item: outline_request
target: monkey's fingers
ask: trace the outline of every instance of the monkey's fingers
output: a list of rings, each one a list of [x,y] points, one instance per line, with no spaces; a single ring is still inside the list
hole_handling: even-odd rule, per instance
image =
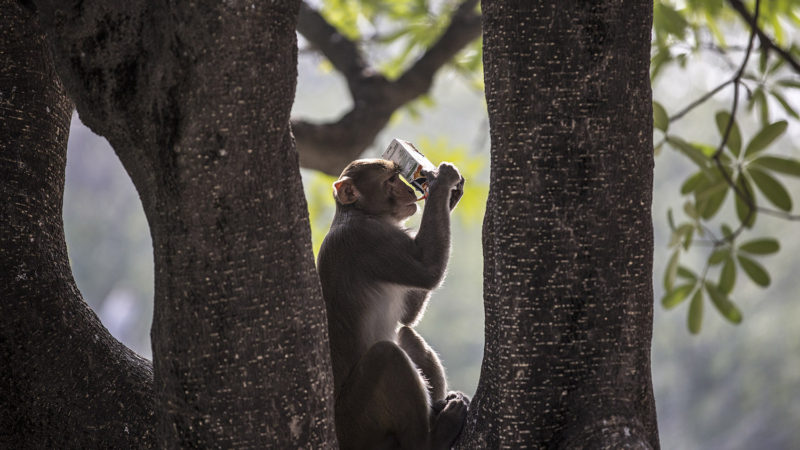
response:
[[[449,402],[455,400],[459,400],[463,402],[468,406],[471,401],[469,396],[460,391],[449,391],[444,401]]]
[[[449,210],[453,210],[462,197],[463,195],[464,178],[462,177],[460,181],[456,186],[451,192]]]

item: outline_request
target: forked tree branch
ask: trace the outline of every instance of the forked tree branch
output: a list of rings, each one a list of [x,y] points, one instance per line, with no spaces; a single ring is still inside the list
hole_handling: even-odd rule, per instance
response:
[[[418,60],[395,81],[388,80],[369,65],[355,43],[341,34],[316,11],[304,4],[300,12],[298,30],[311,44],[321,52],[346,79],[353,102],[352,108],[336,121],[328,123],[315,123],[300,119],[293,120],[292,125],[302,166],[337,176],[347,163],[356,158],[372,143],[377,135],[386,125],[394,112],[407,103],[426,93],[432,85],[436,72],[449,61],[462,49],[481,34],[480,14],[475,11],[478,0],[465,0],[454,12],[449,25],[442,35]]]

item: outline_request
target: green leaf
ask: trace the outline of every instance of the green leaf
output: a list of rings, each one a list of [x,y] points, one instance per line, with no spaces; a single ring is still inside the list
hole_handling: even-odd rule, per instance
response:
[[[772,171],[794,176],[800,177],[800,160],[774,156],[760,156],[753,160],[752,160],[750,164],[763,169],[768,169]]]
[[[667,292],[671,291],[677,274],[679,255],[680,251],[676,250],[671,257],[665,270],[664,287]]]
[[[764,98],[763,88],[759,87],[753,91],[752,95],[748,98],[747,109],[748,111],[752,111],[753,108],[756,103],[763,100]]]
[[[766,95],[762,89],[760,92],[759,111],[759,115],[760,121],[763,126],[768,126],[770,117],[769,110],[769,103],[767,99]]]
[[[728,192],[728,184],[723,180],[715,189],[714,193],[701,202],[696,208],[703,219],[707,220],[713,217],[720,209]]]
[[[789,79],[786,79],[782,80],[778,80],[777,83],[779,86],[792,88],[799,89],[800,89],[800,81],[797,81]]]
[[[656,11],[655,15],[658,19],[658,25],[668,32],[680,38],[684,37],[688,23],[682,14],[678,12],[669,5],[660,2],[656,4]]]
[[[728,257],[726,260],[720,273],[719,286],[720,291],[726,294],[730,294],[735,284],[736,278],[736,265],[734,260],[732,257]]]
[[[668,224],[671,230],[675,232],[676,227],[675,226],[673,214],[671,208],[668,208],[667,214]]]
[[[775,73],[779,69],[784,66],[785,62],[785,58],[777,58],[777,59],[770,67],[766,73],[771,75]],[[767,52],[762,52],[765,53]]]
[[[742,255],[736,255],[740,265],[745,272],[754,282],[760,286],[765,287],[769,285],[771,281],[768,273],[760,264],[753,260]]]
[[[742,319],[742,315],[738,308],[728,298],[726,294],[720,291],[717,287],[706,281],[705,287],[712,302],[722,315],[731,322],[737,324],[741,323]]]
[[[659,142],[659,143],[655,145],[654,150],[654,156],[658,157],[660,154],[663,147],[665,141],[663,140]]]
[[[666,65],[668,63],[673,59],[670,51],[670,47],[662,44],[657,46],[658,49],[651,59],[651,81],[656,79]],[[656,41],[658,43],[660,36],[657,32]]]
[[[690,201],[688,201],[684,203],[684,212],[691,218],[695,220],[699,220],[699,215],[696,209],[695,210],[695,205]]]
[[[765,52],[760,52],[759,57],[759,72],[764,73],[767,69],[768,56],[769,56],[768,52],[764,51]]]
[[[688,314],[688,329],[692,334],[696,334],[700,332],[703,315],[703,289],[697,289],[690,303]]]
[[[711,265],[716,265],[721,263],[729,258],[730,252],[730,248],[726,246],[726,247],[718,249],[712,253],[709,257],[708,262]]]
[[[661,301],[662,305],[665,309],[669,309],[673,308],[685,300],[695,287],[694,283],[679,286],[668,292],[664,296]]]
[[[714,37],[714,39],[718,41],[720,46],[724,48],[727,47],[726,40],[723,32],[720,30],[714,17],[716,14],[711,12],[713,7],[717,6],[717,5],[721,6],[721,2],[717,1],[710,2],[705,2],[708,6],[706,7],[707,11],[705,15],[705,20],[706,24]]]
[[[739,156],[741,149],[741,135],[738,126],[734,120],[731,125],[730,133],[729,133],[726,145],[734,155]],[[721,136],[725,136],[725,131],[731,118],[730,112],[725,111],[721,111],[716,114],[716,123]]]
[[[777,240],[770,238],[763,238],[750,241],[743,244],[738,249],[742,251],[753,254],[762,255],[776,253],[780,248],[779,242]]]
[[[787,121],[782,120],[766,126],[755,135],[748,145],[745,151],[745,158],[754,155],[768,147],[771,143],[786,131],[787,125]]]
[[[684,240],[687,235],[691,233],[694,227],[690,224],[684,223],[677,228],[672,234],[668,245],[671,247],[676,245],[680,243]]]
[[[662,131],[666,132],[669,126],[669,119],[668,115],[666,111],[660,103],[653,101],[653,107],[654,127]]]
[[[715,171],[712,178],[705,178],[704,182],[695,188],[695,197],[697,201],[705,200],[727,189],[728,186],[726,181]]]
[[[696,148],[709,160],[711,159],[716,152],[717,148],[714,146],[698,143],[691,144]]]
[[[677,275],[682,278],[692,280],[696,282],[697,278],[696,274],[686,267],[684,266],[679,266],[677,270]]]
[[[692,242],[695,229],[694,227],[691,227],[687,233],[686,233],[682,244],[684,249],[688,250]]]
[[[699,148],[681,139],[674,136],[669,136],[667,142],[677,150],[682,153],[698,165],[701,169],[706,170],[709,159]]]
[[[708,180],[706,175],[703,171],[699,171],[687,178],[682,185],[680,190],[681,194],[686,195],[694,191],[704,184]]]
[[[749,168],[748,172],[755,184],[768,200],[777,207],[784,211],[790,211],[792,208],[792,200],[787,190],[779,181],[767,173],[755,168]]]
[[[775,99],[779,102],[787,114],[796,119],[800,118],[800,116],[796,111],[780,93],[774,90],[770,90],[770,94],[772,94]]]
[[[747,228],[752,228],[755,222],[757,214],[756,211],[756,200],[752,188],[747,180],[744,176],[739,176],[737,183],[739,190],[744,194],[749,193],[753,206],[752,213],[751,209],[743,199],[737,193],[735,200],[735,207],[737,215],[741,223]]]
[[[721,228],[722,233],[725,238],[728,238],[733,235],[733,232],[731,228],[726,224],[722,224],[720,228]]]

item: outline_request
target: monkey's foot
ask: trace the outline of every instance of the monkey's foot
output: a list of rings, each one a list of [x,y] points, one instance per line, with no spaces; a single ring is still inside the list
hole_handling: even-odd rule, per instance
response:
[[[455,391],[451,391],[443,402],[437,403],[446,403],[435,418],[432,433],[432,448],[437,449],[444,448],[449,449],[458,437],[464,425],[467,414],[469,402],[469,398],[461,392]]]
[[[435,416],[442,412],[446,405],[451,401],[459,399],[465,402],[468,407],[471,400],[467,395],[460,391],[449,391],[445,399],[435,402],[432,406],[433,411]]]

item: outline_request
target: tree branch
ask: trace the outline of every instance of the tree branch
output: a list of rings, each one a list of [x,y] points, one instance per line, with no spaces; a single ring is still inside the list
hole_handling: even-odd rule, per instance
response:
[[[449,26],[436,43],[435,42],[420,59],[398,79],[397,85],[401,92],[405,93],[409,101],[423,94],[429,90],[436,72],[449,61],[464,47],[480,35],[481,29],[481,17],[474,11],[479,0],[465,0],[454,13]]]
[[[318,51],[324,55],[347,80],[349,85],[359,81],[367,75],[371,70],[362,55],[355,42],[350,40],[331,25],[315,10],[303,2],[301,4],[298,18],[297,31],[311,43]]]
[[[377,135],[387,124],[393,113],[402,106],[427,92],[430,88],[437,71],[469,43],[479,36],[481,31],[480,16],[475,10],[478,0],[466,0],[454,12],[449,26],[437,41],[395,82],[391,82],[371,68],[364,60],[355,43],[340,34],[315,11],[306,5],[301,8],[298,31],[326,56],[347,80],[354,106],[338,120],[328,123],[315,123],[299,119],[292,122],[293,129],[302,166],[337,176],[347,163],[356,158],[372,143]]]
[[[776,44],[758,25],[756,16],[751,15],[744,4],[741,0],[727,0],[731,6],[743,19],[751,28],[758,37],[761,44],[765,49],[774,51],[789,64],[791,65],[795,72],[800,73],[800,63],[787,51]]]

